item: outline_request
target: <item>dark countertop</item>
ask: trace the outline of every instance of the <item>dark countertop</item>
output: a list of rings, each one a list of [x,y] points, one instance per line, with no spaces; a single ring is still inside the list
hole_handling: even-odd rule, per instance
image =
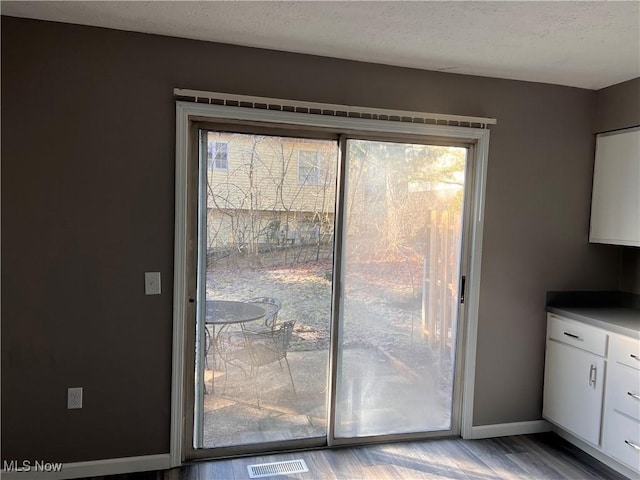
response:
[[[554,313],[561,316],[580,321],[605,330],[634,338],[640,339],[640,295],[625,292],[613,291],[567,291],[555,292],[547,292],[547,312]]]
[[[547,305],[546,311],[557,315],[575,320],[612,332],[638,339],[640,339],[640,310],[628,307],[610,307],[612,306],[592,307],[559,306]]]

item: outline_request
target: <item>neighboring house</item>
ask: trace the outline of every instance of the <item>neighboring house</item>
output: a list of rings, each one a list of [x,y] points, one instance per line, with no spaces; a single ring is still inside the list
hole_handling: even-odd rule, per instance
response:
[[[208,132],[207,155],[208,238],[209,248],[215,250],[232,248],[253,250],[266,246],[316,243],[330,240],[333,233],[337,156],[337,145],[335,141],[290,138],[271,136],[236,134],[221,132]]]
[[[276,246],[324,243],[330,241],[333,235],[338,149],[334,141],[209,131],[207,139],[208,248],[215,252],[233,249],[255,251]],[[373,222],[397,241],[398,234],[413,237],[412,244],[419,236],[417,232],[402,232],[402,217],[425,217],[423,229],[430,223],[431,210],[460,211],[466,149],[457,148],[383,143],[362,143],[354,140],[349,151],[349,188],[353,199],[346,208],[347,221],[362,224],[365,230]],[[402,164],[407,177],[390,177],[388,172]]]

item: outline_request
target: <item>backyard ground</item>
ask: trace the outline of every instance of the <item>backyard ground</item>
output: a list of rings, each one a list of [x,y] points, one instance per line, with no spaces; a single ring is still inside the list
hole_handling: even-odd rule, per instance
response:
[[[422,264],[414,259],[391,259],[384,262],[365,261],[346,266],[347,282],[345,286],[345,316],[343,324],[342,339],[344,346],[363,344],[372,345],[414,367],[420,367],[419,356],[428,348],[423,338],[421,322],[421,286]],[[278,298],[282,303],[278,320],[297,320],[290,349],[296,351],[324,349],[329,347],[333,260],[329,252],[325,250],[317,261],[313,255],[297,256],[303,260],[291,265],[283,266],[283,255],[262,258],[260,267],[245,257],[238,257],[232,262],[219,262],[210,269],[207,276],[207,299],[246,300],[255,297],[265,296]]]

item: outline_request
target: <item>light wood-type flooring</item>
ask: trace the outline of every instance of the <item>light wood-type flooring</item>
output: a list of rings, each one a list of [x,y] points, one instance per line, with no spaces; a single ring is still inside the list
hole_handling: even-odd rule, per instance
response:
[[[256,456],[195,463],[171,470],[105,477],[100,477],[111,480],[240,480],[249,478],[247,466],[257,464],[287,460],[304,459],[310,471],[306,473],[267,477],[275,480],[294,479],[307,480],[356,479],[389,480],[436,479],[489,480],[527,479],[562,480],[597,479],[621,480],[626,478],[581,451],[553,433],[538,434],[478,440],[444,439],[371,445],[347,448],[329,449]]]

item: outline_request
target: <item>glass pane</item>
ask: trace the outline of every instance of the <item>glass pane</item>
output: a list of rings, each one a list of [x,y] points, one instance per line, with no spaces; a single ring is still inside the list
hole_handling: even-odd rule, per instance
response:
[[[202,339],[197,356],[201,361],[196,373],[201,414],[196,407],[196,446],[202,448],[232,446],[326,436],[327,387],[336,178],[338,147],[335,141],[212,132],[207,132],[203,150],[202,187],[201,198],[207,209],[201,209],[200,223],[205,230],[206,259],[202,259],[200,277],[206,291],[201,290],[199,306],[204,322],[199,324]]]
[[[458,303],[463,198],[467,149],[461,148],[355,140],[347,142],[347,174],[343,263],[343,282],[336,406],[336,438],[445,430],[451,429],[456,328]]]

